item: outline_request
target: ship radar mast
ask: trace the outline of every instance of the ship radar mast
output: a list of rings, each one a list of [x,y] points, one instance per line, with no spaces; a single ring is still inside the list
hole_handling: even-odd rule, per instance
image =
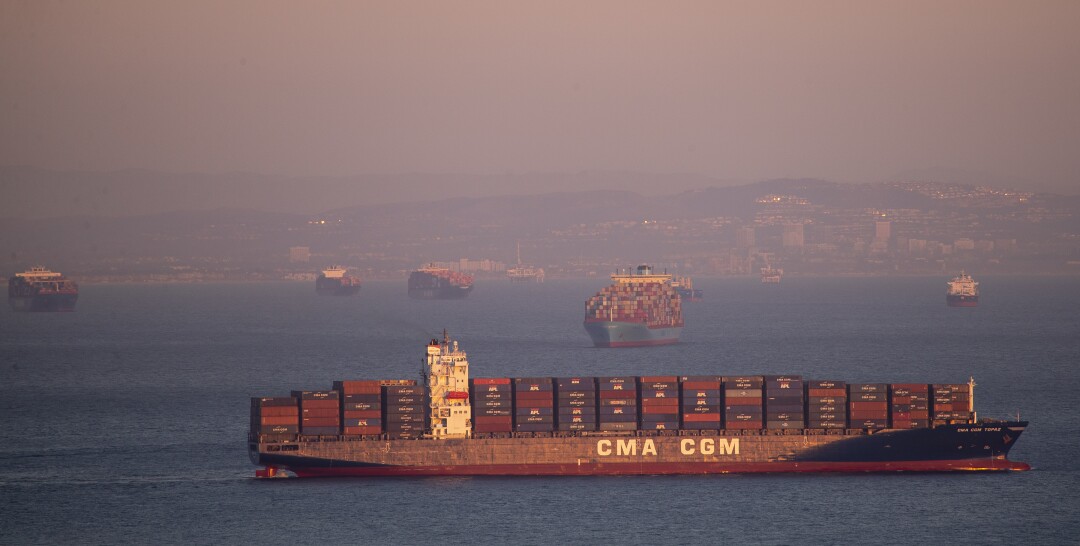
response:
[[[451,341],[445,328],[442,341],[434,337],[426,348],[424,376],[427,390],[430,410],[429,419],[430,424],[429,437],[438,439],[447,438],[463,438],[471,436],[472,425],[470,400],[468,394],[468,382],[469,378],[467,354],[459,349],[457,341]]]

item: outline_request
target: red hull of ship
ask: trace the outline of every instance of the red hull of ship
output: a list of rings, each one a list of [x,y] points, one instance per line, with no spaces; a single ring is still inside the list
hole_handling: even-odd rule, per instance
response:
[[[1025,471],[1030,469],[1029,464],[1002,459],[976,458],[960,460],[903,461],[881,462],[778,462],[756,463],[645,463],[621,464],[617,463],[599,464],[539,464],[411,467],[399,466],[383,466],[289,469],[300,477],[345,477],[412,476],[539,476],[721,474],[734,473],[784,473],[923,472],[984,471]]]

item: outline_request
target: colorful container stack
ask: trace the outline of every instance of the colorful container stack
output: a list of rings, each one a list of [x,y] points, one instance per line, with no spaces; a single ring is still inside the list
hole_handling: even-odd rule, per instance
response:
[[[417,385],[392,385],[381,387],[384,401],[383,416],[384,431],[392,438],[415,438],[424,434],[426,426],[428,408],[426,402],[425,387]]]
[[[933,384],[931,394],[933,398],[933,420],[935,425],[944,424],[956,421],[965,422],[971,418],[970,404],[970,384]]]
[[[515,378],[513,382],[515,410],[514,415],[514,430],[518,432],[551,432],[554,428],[554,392],[552,379],[548,377],[542,378]]]
[[[599,399],[598,418],[598,430],[603,431],[621,431],[637,429],[638,415],[637,406],[638,388],[637,377],[621,376],[619,377],[602,377],[597,379]]]
[[[557,378],[556,383],[556,403],[557,419],[556,426],[558,431],[596,431],[598,410],[596,378],[592,377]]]
[[[725,428],[730,430],[751,429],[764,429],[763,394],[763,378],[759,376],[740,376],[738,377],[724,377],[723,381],[725,412]]]
[[[380,380],[364,380],[360,381],[335,381],[332,389],[338,392],[341,402],[341,415],[342,435],[378,435],[382,433],[382,390]]]
[[[253,397],[251,401],[251,431],[256,434],[265,435],[278,435],[289,436],[298,434],[300,429],[299,408],[295,397]]]
[[[714,376],[685,376],[681,378],[682,388],[680,403],[680,415],[683,429],[692,430],[718,430],[722,428],[723,407],[721,393],[721,378]]]
[[[473,424],[474,431],[480,433],[509,433],[513,431],[513,409],[511,380],[507,378],[472,378],[470,382],[470,397],[472,406]]]
[[[890,412],[891,428],[899,429],[920,428],[930,427],[929,412],[929,384],[893,384],[890,386],[891,392],[891,399]]]
[[[801,376],[764,376],[765,400],[765,420],[766,428],[771,430],[790,429],[803,429],[805,420],[804,405],[804,383]]]
[[[681,300],[674,288],[664,282],[644,282],[620,282],[606,287],[588,300],[586,304],[586,320],[601,320],[605,321],[645,323],[649,326],[663,326],[680,327],[684,325],[681,309]]]
[[[813,429],[842,429],[847,428],[847,391],[845,382],[828,380],[813,380],[807,382],[807,427]]]
[[[848,385],[849,413],[849,428],[870,429],[884,429],[889,427],[889,416],[888,385],[883,383],[853,383]]]
[[[658,376],[645,376],[640,378],[640,421],[639,428],[643,430],[675,430],[679,429],[680,400],[679,395],[679,384],[678,377]]]
[[[307,435],[340,435],[341,419],[340,395],[337,390],[327,391],[292,391],[291,395],[299,400],[300,420],[300,434]]]

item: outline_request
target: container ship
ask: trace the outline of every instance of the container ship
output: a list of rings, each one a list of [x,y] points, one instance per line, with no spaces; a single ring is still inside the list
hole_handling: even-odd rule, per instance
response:
[[[507,277],[512,282],[534,282],[541,283],[544,281],[545,273],[543,269],[538,267],[523,265],[521,261],[520,250],[520,244],[518,244],[517,251],[517,266],[507,269]]]
[[[700,289],[694,289],[692,278],[684,276],[673,276],[670,284],[679,295],[682,301],[696,302],[701,300],[704,292]]]
[[[471,378],[467,354],[444,333],[442,340],[432,339],[425,348],[422,380],[336,380],[328,390],[292,391],[290,396],[252,398],[248,451],[260,477],[491,475],[627,475],[789,472],[1022,471],[1030,466],[1006,458],[1028,422],[978,420],[974,411],[973,382],[954,384],[847,383],[835,380],[807,380],[795,375],[735,376],[503,377]]]
[[[79,293],[77,284],[60,273],[51,271],[41,266],[36,266],[24,272],[17,273],[8,280],[8,298],[11,308],[16,311],[24,312],[74,312]]]
[[[358,277],[354,277],[347,274],[346,269],[339,266],[335,266],[322,270],[316,281],[316,293],[320,295],[343,296],[349,296],[357,294],[360,290],[361,286],[361,281]]]
[[[975,307],[978,305],[979,293],[978,287],[979,283],[973,280],[972,277],[962,270],[960,274],[947,283],[947,288],[946,301],[948,306],[955,307]]]
[[[408,293],[410,297],[417,299],[461,299],[469,295],[473,288],[473,275],[452,271],[447,268],[437,267],[433,265],[429,265],[412,272],[408,280]]]
[[[760,268],[760,279],[762,284],[780,284],[783,274],[783,270],[778,268],[773,268],[769,266]]]
[[[678,342],[683,325],[683,321],[680,296],[671,285],[671,274],[654,274],[648,265],[640,265],[635,272],[627,274],[618,273],[610,276],[614,283],[587,300],[584,326],[596,347],[634,347],[664,345]]]

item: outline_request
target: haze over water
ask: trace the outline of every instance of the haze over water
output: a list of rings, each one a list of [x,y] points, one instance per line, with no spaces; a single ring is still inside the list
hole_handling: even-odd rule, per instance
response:
[[[368,282],[356,298],[317,297],[310,283],[84,286],[76,312],[67,314],[18,314],[0,309],[0,408],[6,419],[0,431],[0,543],[286,543],[325,541],[359,543],[477,542],[556,543],[675,541],[694,543],[1072,543],[1080,529],[1074,514],[1080,482],[1075,455],[1075,393],[1080,390],[1079,285],[1075,278],[984,277],[981,306],[969,310],[945,307],[943,278],[786,279],[778,286],[761,285],[754,278],[697,280],[706,300],[686,304],[683,343],[654,349],[593,349],[581,325],[585,299],[605,285],[603,280],[559,280],[530,286],[486,279],[465,301],[408,300],[403,282]],[[1020,416],[1032,422],[1010,455],[1033,466],[1027,473],[866,475],[256,480],[245,450],[249,397],[325,388],[338,379],[417,377],[425,342],[446,328],[468,354],[472,376],[798,374],[808,379],[896,382],[963,382],[974,374],[976,408],[982,417]]]

